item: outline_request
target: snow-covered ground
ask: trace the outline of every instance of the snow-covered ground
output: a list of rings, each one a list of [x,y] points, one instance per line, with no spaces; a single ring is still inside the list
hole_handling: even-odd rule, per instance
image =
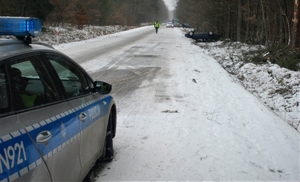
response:
[[[112,162],[102,166],[96,181],[200,181],[204,180],[223,181],[259,181],[299,181],[299,134],[295,128],[299,128],[299,82],[300,78],[299,72],[292,72],[274,65],[264,65],[258,66],[251,64],[240,65],[238,59],[240,50],[229,46],[221,46],[222,42],[211,44],[194,45],[191,40],[184,37],[181,29],[161,29],[157,36],[151,36],[135,43],[137,47],[153,46],[154,52],[148,52],[152,55],[159,54],[162,58],[153,65],[161,67],[161,77],[143,82],[138,90],[132,93],[130,97],[119,102],[117,135],[114,141],[115,145],[116,156]],[[109,63],[112,58],[123,54],[124,48],[116,51],[107,56],[107,60],[98,65],[99,69]],[[92,61],[82,64],[86,68],[92,67],[95,71],[97,66]],[[63,52],[68,44],[55,47]],[[276,91],[286,88],[291,89],[288,93]],[[116,35],[125,34],[130,34],[130,31],[116,33]],[[81,51],[74,48],[74,52]],[[96,40],[101,42],[101,37]],[[126,70],[126,65],[121,68]],[[241,49],[248,47],[243,45]],[[225,69],[234,74],[230,74]]]
[[[300,131],[300,71],[291,71],[287,69],[279,67],[278,65],[269,63],[262,65],[256,65],[252,63],[245,63],[241,53],[253,50],[260,49],[260,46],[252,46],[240,43],[229,43],[219,42],[217,43],[196,43],[202,48],[206,50],[221,64],[224,69],[228,71],[235,80],[240,83],[249,91],[259,98],[260,98],[262,102],[270,108],[294,128]]]
[[[51,25],[45,26],[41,34],[36,38],[40,41],[42,41],[52,45],[75,42],[85,40],[96,38],[100,36],[102,36],[116,33],[122,31],[124,31],[135,28],[137,27],[127,26],[123,26],[119,25],[113,26],[85,26],[80,29],[71,25],[67,24],[60,24],[59,26],[55,26]]]
[[[261,99],[263,103],[269,107],[289,124],[300,132],[300,72],[292,71],[282,68],[275,64],[271,64],[257,65],[249,63],[245,64],[242,55],[243,52],[259,49],[261,46],[253,46],[240,43],[225,43],[220,41],[216,43],[197,43],[198,46],[205,50],[219,62],[221,66],[231,74],[235,81],[239,82],[249,91]],[[80,30],[71,26],[64,25],[59,27],[48,26],[38,39],[53,45],[57,45],[57,42],[62,43],[66,43],[91,39],[108,34],[112,34],[135,28],[136,27],[112,26],[87,26]],[[187,33],[183,31],[182,34]]]

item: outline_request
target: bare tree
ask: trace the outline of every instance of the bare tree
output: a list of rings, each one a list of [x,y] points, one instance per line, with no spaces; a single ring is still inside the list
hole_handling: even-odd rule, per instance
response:
[[[295,47],[299,47],[300,42],[299,38],[300,40],[300,26],[299,17],[300,5],[299,7],[300,0],[295,0],[294,9],[293,25],[292,32],[292,46]]]

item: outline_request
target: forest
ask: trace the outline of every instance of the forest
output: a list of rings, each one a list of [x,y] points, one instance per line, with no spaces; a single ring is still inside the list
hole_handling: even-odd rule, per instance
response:
[[[300,53],[299,49],[300,45],[300,39],[299,4],[300,0],[177,0],[177,6],[174,13],[182,22],[186,22],[194,26],[198,32],[205,32],[212,31],[218,33],[223,40],[227,40],[233,42],[238,42],[259,45],[264,45],[266,49],[262,49],[255,52],[248,52],[244,55],[253,63],[261,64],[269,62],[274,63],[291,70],[298,71],[300,70]]]
[[[163,0],[0,0],[0,16],[32,16],[40,18],[45,24],[49,23],[53,24],[58,23],[69,23],[80,26],[87,25],[121,25],[128,26],[139,25],[140,23],[153,22],[156,20],[164,20],[168,15],[168,10]]]
[[[109,25],[138,26],[143,23],[152,23],[157,20],[165,22],[173,18],[178,18],[181,23],[188,23],[192,25],[197,32],[205,32],[212,31],[219,34],[222,40],[241,43],[265,45],[267,50],[261,50],[264,52],[269,52],[268,57],[251,57],[251,59],[265,62],[269,59],[272,63],[276,63],[293,70],[299,70],[300,60],[300,53],[299,49],[300,45],[299,0],[175,0],[177,4],[176,8],[170,13],[163,0],[0,0],[0,16],[31,16],[40,18],[44,25],[55,25],[67,23],[75,25],[79,28],[85,25],[98,25],[96,26]],[[253,55],[263,55],[260,53]]]
[[[178,0],[176,10],[176,14],[181,21],[188,22],[198,29],[198,31],[211,31],[218,32],[223,37],[230,38],[230,40],[248,43],[256,43],[266,45],[277,43],[299,47],[299,29],[300,24],[298,23],[299,15],[298,13],[299,9],[299,0],[212,0]]]
[[[177,5],[173,17],[169,17],[168,9],[163,0],[0,0],[0,16],[33,16],[42,19],[44,23],[70,23],[81,26],[86,24],[91,25],[119,25],[130,26],[137,25],[148,22],[154,22],[155,20],[166,21],[172,18],[178,18],[183,23],[185,22],[193,25],[197,31],[205,32],[210,31],[218,32],[224,38],[228,38],[233,41],[266,45],[277,43],[299,47],[300,37],[300,23],[298,23],[299,15],[299,0],[177,0]]]

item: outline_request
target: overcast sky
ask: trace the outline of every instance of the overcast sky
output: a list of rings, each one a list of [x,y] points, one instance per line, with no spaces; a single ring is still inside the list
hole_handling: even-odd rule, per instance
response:
[[[164,0],[165,2],[165,3],[169,9],[170,10],[174,10],[176,5],[177,0]]]

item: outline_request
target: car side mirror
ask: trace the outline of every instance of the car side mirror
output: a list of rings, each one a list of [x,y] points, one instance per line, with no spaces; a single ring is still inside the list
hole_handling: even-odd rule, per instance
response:
[[[100,81],[95,81],[94,84],[95,92],[98,92],[102,94],[108,94],[110,93],[112,89],[112,85],[108,83]]]

